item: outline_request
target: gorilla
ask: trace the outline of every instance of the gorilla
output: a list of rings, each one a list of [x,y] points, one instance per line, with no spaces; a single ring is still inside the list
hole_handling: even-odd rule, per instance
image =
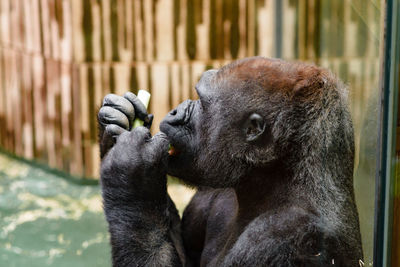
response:
[[[347,92],[345,86],[328,70],[309,64],[257,57],[236,61],[217,70],[209,70],[204,73],[195,87],[200,99],[185,101],[169,113],[160,124],[160,132],[152,136],[148,129],[153,119],[133,93],[127,93],[123,96],[107,95],[98,114],[101,155],[101,183],[105,214],[109,227],[113,266],[358,266],[363,258],[358,218],[353,189],[353,167],[354,147],[352,123],[347,104]],[[166,190],[166,174],[177,177],[198,190],[180,218],[174,205]],[[130,130],[135,117],[145,120],[146,126]]]

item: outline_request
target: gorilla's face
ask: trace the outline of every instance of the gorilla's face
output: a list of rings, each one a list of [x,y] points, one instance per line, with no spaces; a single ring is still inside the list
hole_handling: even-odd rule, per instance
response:
[[[268,100],[268,94],[254,82],[253,77],[246,77],[239,66],[228,66],[218,70],[210,70],[205,72],[196,86],[196,90],[199,96],[199,100],[193,101],[187,100],[169,113],[160,124],[160,130],[166,134],[173,149],[173,153],[169,156],[168,169],[169,174],[180,178],[190,184],[198,186],[204,185],[216,187],[227,187],[234,186],[239,180],[255,168],[272,161],[275,157],[271,132],[271,126],[267,123],[275,113],[266,104]],[[261,95],[259,91],[264,91]]]

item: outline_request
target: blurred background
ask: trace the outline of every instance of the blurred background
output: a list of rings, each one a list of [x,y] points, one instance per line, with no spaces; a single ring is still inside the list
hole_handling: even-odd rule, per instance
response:
[[[355,189],[361,224],[365,266],[372,266],[374,219],[376,157],[378,130],[379,81],[381,70],[384,12],[383,1],[374,0],[111,0],[0,0],[0,176],[0,266],[110,266],[110,251],[106,226],[102,212],[98,183],[99,163],[96,117],[102,98],[109,93],[123,94],[127,91],[149,90],[152,95],[149,109],[155,116],[152,131],[157,133],[159,122],[170,109],[185,99],[196,98],[194,86],[202,72],[210,68],[217,68],[239,58],[257,55],[312,62],[330,69],[348,85],[350,92],[350,104],[355,130],[356,151],[355,168]],[[181,212],[194,192],[171,178],[169,189]]]

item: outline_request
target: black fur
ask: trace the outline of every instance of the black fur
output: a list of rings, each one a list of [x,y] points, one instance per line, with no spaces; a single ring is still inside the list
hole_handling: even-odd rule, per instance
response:
[[[205,72],[196,87],[200,100],[186,101],[169,113],[160,125],[161,132],[152,137],[144,126],[128,132],[134,113],[125,114],[138,108],[131,95],[122,97],[108,97],[99,113],[100,137],[102,156],[101,177],[105,211],[110,231],[114,266],[358,266],[362,256],[358,217],[354,199],[352,174],[354,151],[352,122],[347,107],[346,90],[342,83],[328,71],[309,64],[287,62],[280,60],[255,57],[234,62],[220,69]],[[166,192],[166,173],[176,176],[199,189],[184,212],[182,226],[174,205]],[[168,156],[168,144],[172,144],[178,153]],[[141,108],[140,117],[150,118]]]

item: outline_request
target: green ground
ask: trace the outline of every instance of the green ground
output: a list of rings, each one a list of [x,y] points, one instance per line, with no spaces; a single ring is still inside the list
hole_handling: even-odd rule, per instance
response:
[[[83,185],[61,175],[0,153],[0,266],[15,267],[55,266],[59,267],[66,266],[70,267],[111,266],[107,227],[102,209],[99,185]],[[173,181],[167,188],[180,213],[195,192]]]
[[[0,154],[0,266],[75,266],[110,266],[110,251],[106,223],[103,215],[98,185],[80,185],[55,174]]]

